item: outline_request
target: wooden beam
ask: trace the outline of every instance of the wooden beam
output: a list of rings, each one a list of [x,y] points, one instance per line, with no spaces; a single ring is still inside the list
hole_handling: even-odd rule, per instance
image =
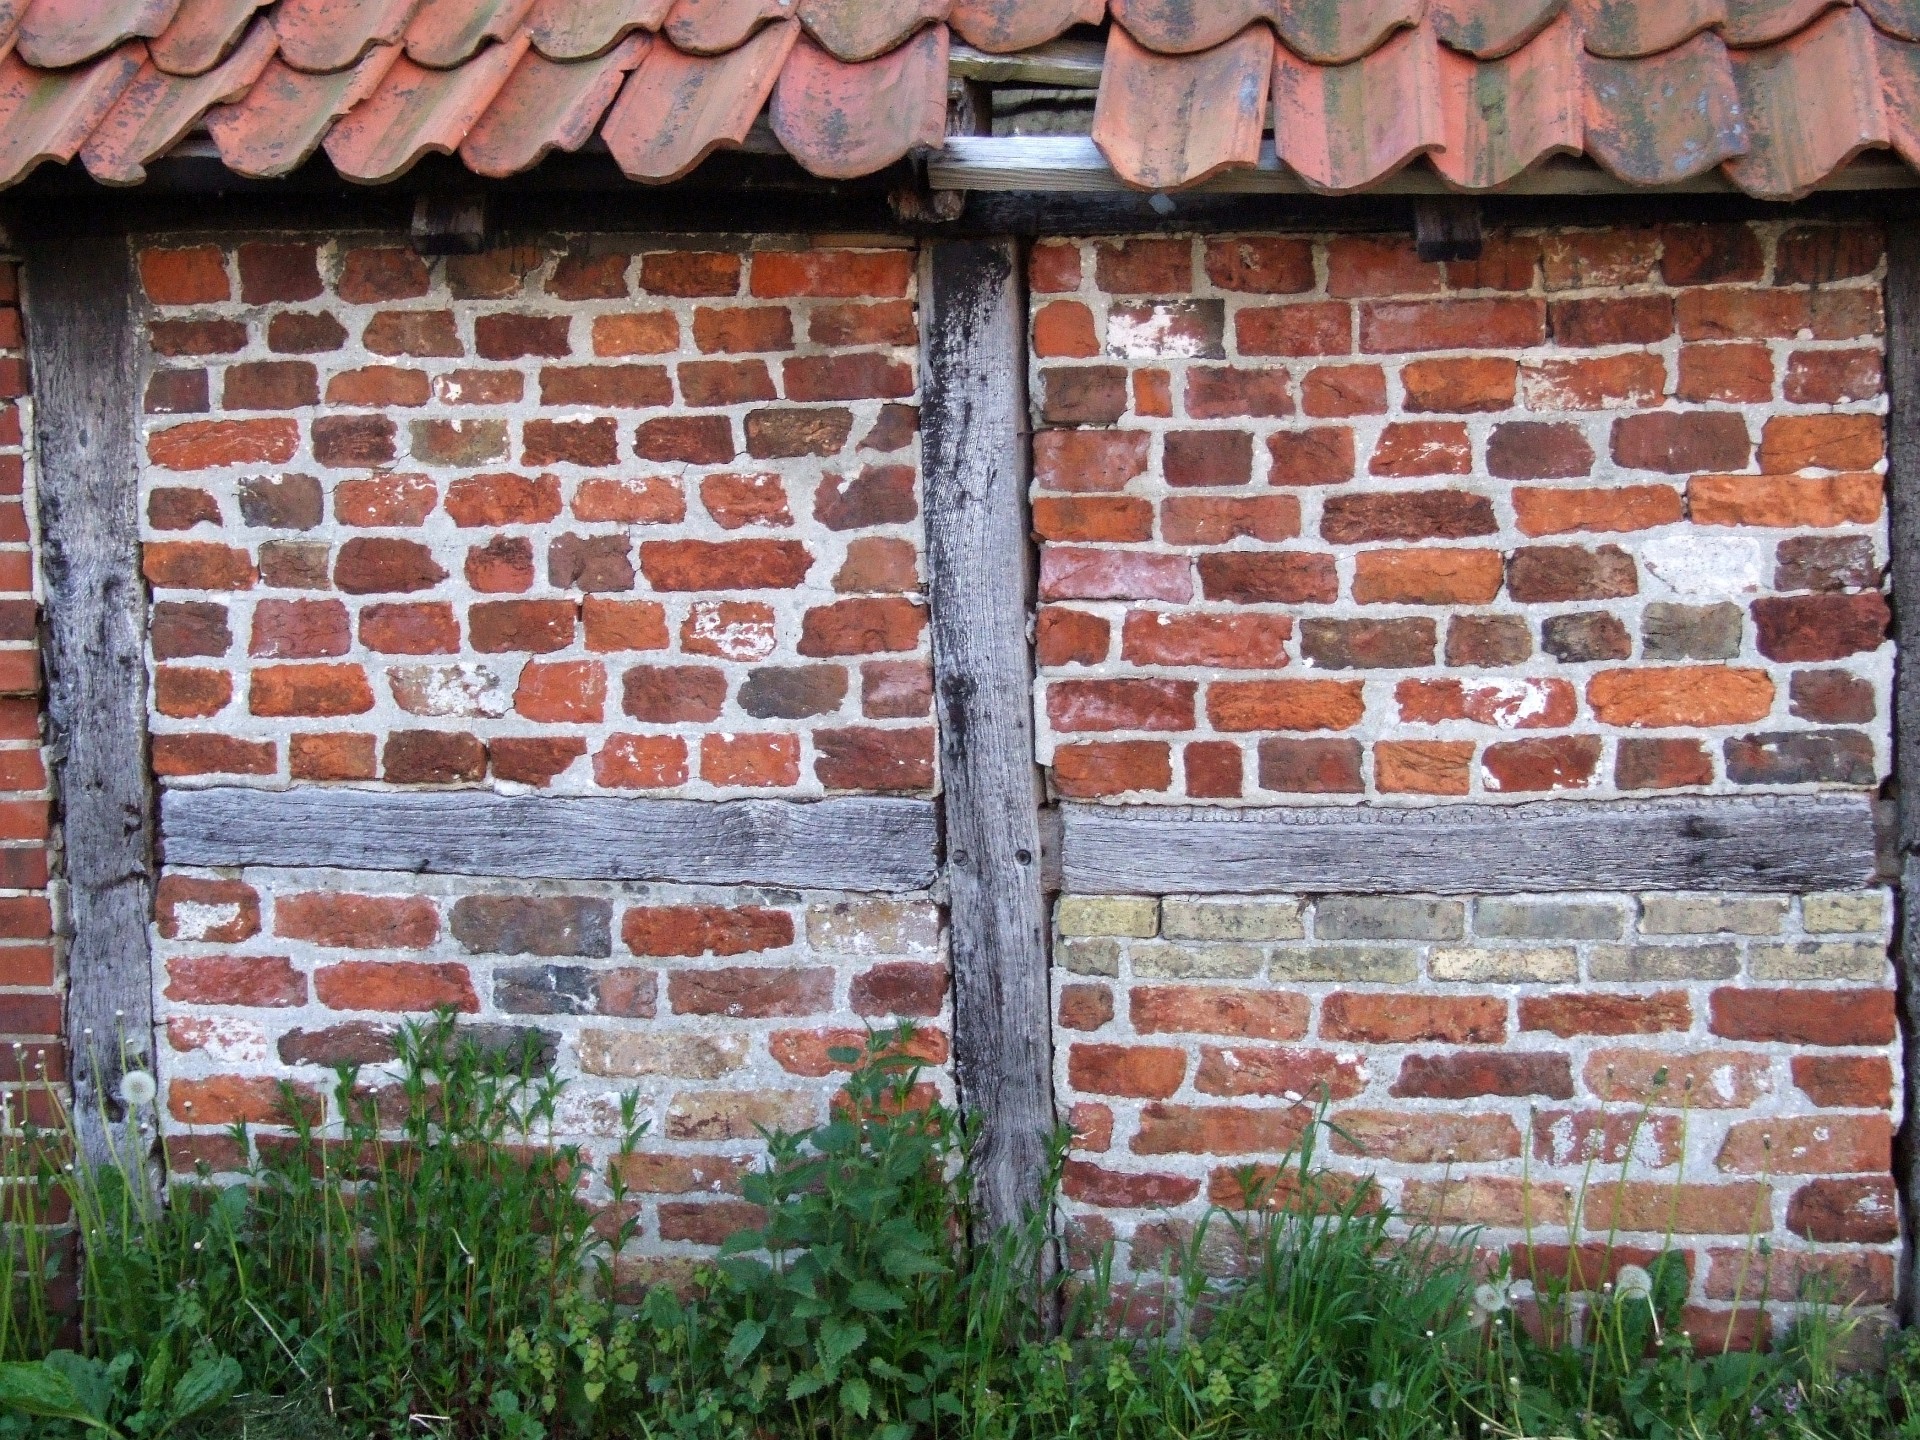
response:
[[[1858,887],[1875,883],[1876,857],[1872,802],[1863,794],[1769,797],[1691,797],[1671,800],[1474,805],[1397,809],[1322,806],[1258,809],[1068,806],[1063,821],[1062,878],[1066,891],[1083,894],[1274,893],[1312,892],[1489,894],[1619,889],[1781,891]]]
[[[1920,1313],[1920,1249],[1913,1227],[1920,1208],[1920,937],[1920,228],[1910,219],[1887,225],[1888,271],[1885,284],[1887,385],[1889,398],[1890,570],[1895,648],[1894,744],[1895,812],[1900,875],[1897,901],[1896,974],[1903,1047],[1904,1119],[1895,1145],[1895,1176],[1902,1198],[1904,1261],[1899,1291],[1901,1316],[1910,1325]]]
[[[91,239],[25,247],[23,310],[33,387],[34,440],[45,596],[48,737],[64,847],[66,1007],[75,1114],[84,1153],[95,1161],[108,1158],[102,1105],[114,1108],[123,1057],[151,1065],[153,1026],[149,936],[153,871],[150,785],[146,745],[145,592],[139,562],[138,497],[141,357],[131,250],[125,239]]]
[[[1027,626],[1033,585],[1028,507],[1025,299],[1020,247],[1011,239],[934,243],[922,250],[923,396],[921,425],[935,690],[945,810],[957,1083],[962,1104],[980,1117],[974,1169],[983,1226],[1014,1224],[1042,1199],[1048,1141],[1054,1126],[1046,908],[1039,815],[1043,795],[1034,756]]]
[[[949,48],[949,74],[958,78],[992,84],[1005,84],[1026,87],[1098,90],[1103,72],[1106,46],[1101,40],[1058,39],[1027,50],[1004,54],[989,53],[955,41]]]
[[[1027,136],[1023,137],[948,137],[944,149],[928,158],[928,182],[934,189],[1079,193],[1128,191],[1089,136]],[[1671,186],[1648,187],[1621,180],[1587,160],[1559,156],[1533,168],[1493,193],[1503,196],[1696,194],[1739,194],[1738,188],[1717,169]],[[1235,193],[1301,195],[1316,194],[1299,175],[1280,161],[1271,140],[1266,140],[1256,166],[1226,171],[1180,194]],[[1824,190],[1904,189],[1920,186],[1920,173],[1898,160],[1867,158],[1842,167],[1817,188]],[[1365,188],[1365,195],[1457,195],[1430,166],[1413,164]]]
[[[903,892],[927,889],[937,876],[936,810],[930,801],[882,797],[846,797],[813,802],[758,800],[711,802],[605,796],[504,796],[485,791],[383,792],[322,788],[276,791],[225,787],[167,790],[160,808],[165,861],[172,865],[298,867],[529,878],[769,885],[808,889]]]

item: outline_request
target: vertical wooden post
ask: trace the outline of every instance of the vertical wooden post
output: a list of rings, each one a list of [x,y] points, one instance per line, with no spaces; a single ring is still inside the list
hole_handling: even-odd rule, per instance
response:
[[[23,307],[32,383],[43,572],[49,736],[64,842],[67,1024],[75,1107],[84,1154],[105,1160],[102,1102],[114,1105],[123,1056],[152,1056],[152,987],[149,931],[152,883],[152,802],[146,739],[145,597],[138,541],[139,347],[131,250],[123,237],[31,242],[23,258]]]
[[[925,249],[920,280],[924,329],[922,443],[936,705],[939,727],[951,924],[956,1070],[961,1100],[982,1122],[975,1169],[984,1224],[1013,1224],[1041,1198],[1049,1133],[1056,1122],[1052,1090],[1050,1007],[1039,806],[1043,795],[1035,762],[1028,627],[1032,584],[1028,506],[1025,309],[1019,246],[1012,240],[931,242]]]
[[[1914,1223],[1920,1212],[1920,1016],[1920,774],[1920,222],[1903,215],[1889,221],[1886,292],[1888,394],[1889,398],[1890,564],[1896,650],[1894,768],[1900,878],[1897,902],[1896,977],[1902,1021],[1905,1116],[1895,1150],[1895,1174],[1904,1220],[1904,1246],[1900,1306],[1903,1318],[1912,1323],[1920,1303],[1920,1255],[1916,1251]]]

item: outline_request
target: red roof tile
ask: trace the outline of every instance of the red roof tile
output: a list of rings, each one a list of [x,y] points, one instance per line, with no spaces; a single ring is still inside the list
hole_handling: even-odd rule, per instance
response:
[[[1863,148],[1882,147],[1920,164],[1920,0],[0,0],[0,184],[13,183],[42,161],[79,159],[100,179],[127,184],[202,123],[229,168],[255,178],[287,173],[323,145],[342,175],[371,183],[395,179],[429,150],[456,153],[477,173],[506,176],[599,138],[630,177],[653,182],[681,176],[716,147],[741,145],[764,110],[779,141],[808,169],[830,178],[866,174],[943,142],[950,33],[981,50],[1008,54],[1047,43],[1078,23],[1108,26],[1094,137],[1116,174],[1136,187],[1171,191],[1260,161],[1270,113],[1272,154],[1315,190],[1359,191],[1414,163],[1465,192],[1508,186],[1552,154],[1581,153],[1629,184],[1666,185],[1715,169],[1751,194],[1789,199],[1818,186]]]

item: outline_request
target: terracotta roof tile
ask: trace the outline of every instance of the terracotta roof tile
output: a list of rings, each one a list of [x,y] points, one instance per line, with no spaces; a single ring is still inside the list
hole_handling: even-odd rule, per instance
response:
[[[1749,141],[1726,46],[1718,37],[1707,32],[1661,54],[1634,60],[1610,60],[1589,55],[1585,62],[1585,151],[1609,173],[1641,185],[1669,184],[1698,175],[1746,151]]]
[[[720,56],[690,55],[666,43],[656,43],[627,82],[603,125],[602,134],[616,162],[628,177],[651,183],[666,182],[688,172],[717,147],[742,144],[770,94],[801,32],[798,23],[790,20],[759,29],[747,42]]]
[[[77,65],[131,39],[144,39],[161,33],[179,6],[181,0],[31,0],[16,34],[16,51],[26,63],[40,69],[57,69]]]
[[[225,59],[247,30],[247,23],[266,0],[184,0],[172,20],[160,34],[149,41],[149,59],[160,70],[174,75],[193,76],[205,73]]]
[[[533,48],[551,60],[582,60],[602,56],[634,31],[658,32],[672,6],[672,0],[537,0],[531,10],[527,25]]]
[[[401,53],[397,43],[372,48],[354,67],[326,74],[310,74],[293,69],[278,58],[271,61],[246,96],[234,104],[216,107],[207,114],[207,128],[227,168],[256,179],[285,175],[306,161],[319,147],[332,123],[374,92]]]
[[[978,49],[1005,54],[1043,44],[1075,26],[1109,22],[1093,139],[1128,184],[1169,191],[1260,160],[1266,91],[1273,91],[1273,154],[1317,190],[1362,190],[1423,155],[1446,183],[1469,192],[1507,186],[1553,153],[1580,152],[1629,184],[1673,184],[1719,167],[1734,184],[1759,196],[1801,196],[1865,147],[1884,146],[1920,166],[1920,0],[0,0],[0,183],[10,183],[42,159],[82,157],[90,172],[124,184],[203,120],[227,166],[249,176],[284,174],[323,145],[344,174],[370,183],[397,177],[426,150],[456,151],[477,172],[509,175],[600,134],[627,174],[650,182],[682,175],[715,147],[742,144],[763,110],[789,153],[820,176],[863,175],[944,140],[948,29]]]
[[[530,42],[523,31],[506,43],[487,47],[471,63],[449,70],[429,70],[404,56],[394,62],[375,92],[332,127],[323,145],[338,171],[347,178],[372,184],[398,178],[429,150],[452,154],[497,95]]]
[[[1274,68],[1275,145],[1280,157],[1314,189],[1334,194],[1356,190],[1397,169],[1421,153],[1446,143],[1440,103],[1437,45],[1428,29],[1404,31],[1373,52],[1341,66],[1306,64],[1285,47],[1277,50]]]
[[[875,60],[844,63],[803,35],[791,52],[775,84],[770,109],[771,124],[782,145],[812,173],[828,178],[850,178],[882,170],[917,146],[939,147],[945,132],[948,33],[944,24],[925,28],[906,44]]]
[[[263,22],[254,25],[241,45],[217,68],[196,76],[170,75],[150,62],[143,66],[90,136],[79,155],[93,178],[112,184],[135,184],[145,178],[144,163],[170,149],[212,105],[231,101],[245,94],[271,59],[276,45],[271,27]]]
[[[794,0],[677,0],[665,21],[664,34],[675,47],[691,54],[711,55],[727,52],[742,44],[763,25],[773,20],[790,17],[794,9]]]
[[[575,62],[555,62],[528,48],[486,112],[467,134],[458,150],[469,169],[484,176],[507,176],[531,167],[551,150],[577,151],[591,136],[631,70],[638,65],[652,43],[652,36],[635,33],[599,58]]]
[[[1234,167],[1248,167],[1258,162],[1275,44],[1267,26],[1251,23],[1236,36],[1194,57],[1172,58],[1142,47],[1122,26],[1111,29],[1092,136],[1116,172],[1128,184],[1154,191],[1169,188]]]

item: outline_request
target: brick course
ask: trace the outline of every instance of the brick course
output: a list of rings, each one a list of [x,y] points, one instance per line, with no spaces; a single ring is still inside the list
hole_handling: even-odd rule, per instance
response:
[[[141,253],[151,307],[143,563],[154,592],[154,758],[163,779],[525,786],[690,795],[932,790],[933,758],[925,617],[920,594],[912,251],[897,249],[594,252],[573,242],[427,262],[388,240],[276,238],[237,242],[158,241]]]
[[[1034,511],[1040,541],[1041,754],[1062,797],[1285,803],[1875,783],[1886,769],[1890,645],[1885,642],[1880,237],[1871,226],[1748,225],[1494,234],[1480,262],[1424,264],[1404,238],[1256,236],[1041,243],[1032,254]],[[1808,275],[1797,256],[1842,241],[1846,273]],[[1754,262],[1731,270],[1687,258],[1734,249]]]

